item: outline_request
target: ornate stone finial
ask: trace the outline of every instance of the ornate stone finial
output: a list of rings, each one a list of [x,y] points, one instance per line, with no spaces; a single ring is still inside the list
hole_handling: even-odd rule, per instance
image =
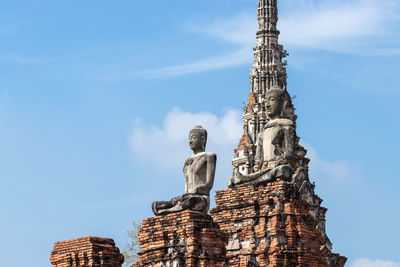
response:
[[[285,67],[282,63],[282,55],[283,47],[278,42],[280,32],[277,30],[278,14],[277,0],[260,0],[258,6],[258,12],[257,10],[259,28],[257,35],[257,44],[254,50],[255,61],[252,68],[253,69],[252,74],[256,74],[260,77],[255,81],[255,85],[259,84],[257,92],[258,91],[263,94],[269,89],[274,86],[279,86],[282,88],[286,86],[286,80],[287,76]]]
[[[260,32],[264,30],[267,31],[272,35],[277,38],[280,32],[277,29],[278,13],[277,0],[260,0],[258,6],[258,19]]]

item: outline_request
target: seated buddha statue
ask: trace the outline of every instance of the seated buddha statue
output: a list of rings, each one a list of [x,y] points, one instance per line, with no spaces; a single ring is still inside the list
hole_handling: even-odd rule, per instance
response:
[[[152,209],[155,215],[161,215],[188,210],[197,211],[207,213],[209,208],[210,202],[209,193],[213,186],[216,164],[216,154],[205,152],[205,150],[207,139],[207,131],[201,126],[197,126],[189,132],[189,143],[190,147],[193,151],[193,155],[186,160],[183,169],[185,181],[185,192],[183,195],[173,198],[169,201],[157,201],[152,203]]]
[[[233,187],[237,185],[251,183],[257,183],[267,181],[271,181],[278,178],[285,180],[290,179],[294,171],[292,166],[286,163],[293,157],[296,137],[295,126],[293,121],[284,117],[284,109],[286,105],[286,98],[288,95],[285,90],[278,87],[274,87],[267,91],[264,104],[269,121],[266,124],[260,131],[257,138],[255,160],[256,164],[255,172],[250,174],[241,174],[238,169],[234,169],[234,175],[228,179],[228,186]]]

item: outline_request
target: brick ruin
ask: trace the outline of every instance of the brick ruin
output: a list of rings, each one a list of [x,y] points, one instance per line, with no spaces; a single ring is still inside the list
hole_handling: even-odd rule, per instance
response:
[[[348,259],[332,252],[332,245],[325,231],[325,214],[328,210],[321,206],[322,200],[314,192],[315,184],[310,182],[308,166],[309,160],[305,157],[307,152],[299,143],[299,137],[294,133],[293,155],[283,162],[277,163],[290,165],[295,170],[290,179],[275,179],[257,183],[245,183],[226,189],[217,191],[215,197],[216,207],[210,210],[210,214],[188,210],[144,219],[139,234],[139,242],[141,246],[138,262],[132,264],[132,267],[182,267],[209,266],[221,267],[226,266],[249,267],[266,266],[343,267]],[[264,169],[277,166],[272,162],[263,162],[255,155],[259,144],[256,139],[269,120],[265,106],[266,93],[273,88],[279,87],[287,92],[287,79],[285,58],[288,54],[278,42],[279,32],[277,28],[278,15],[277,0],[259,0],[257,13],[259,26],[257,33],[257,42],[254,48],[254,61],[250,71],[250,91],[242,118],[244,122],[244,132],[234,153],[232,162],[234,174],[251,176]],[[111,239],[88,237],[56,243],[50,260],[54,267],[71,266],[121,266],[123,257]],[[296,120],[295,109],[289,96],[284,108],[284,117],[291,120],[296,129]]]
[[[271,88],[282,88],[286,93],[287,79],[285,58],[288,54],[278,42],[279,32],[277,28],[278,15],[277,0],[259,0],[257,16],[259,25],[257,33],[257,42],[254,48],[254,61],[250,71],[250,91],[242,118],[244,122],[244,132],[234,153],[232,162],[235,174],[253,176],[260,170],[282,164],[289,164],[296,171],[290,180],[276,179],[262,183],[248,183],[216,192],[215,201],[217,206],[209,211],[213,222],[208,222],[212,229],[204,228],[204,224],[196,226],[190,234],[183,229],[194,226],[192,222],[179,220],[178,226],[175,219],[187,216],[187,213],[176,213],[172,216],[160,216],[144,220],[138,236],[142,249],[139,254],[140,260],[132,266],[148,267],[169,266],[277,266],[343,267],[346,262],[346,258],[331,252],[332,245],[325,231],[325,214],[327,209],[321,206],[322,200],[314,192],[315,185],[310,182],[308,175],[308,160],[305,156],[307,151],[299,144],[299,137],[295,134],[293,139],[293,156],[283,162],[260,162],[256,155],[258,143],[256,139],[269,120],[265,105],[266,95]],[[291,120],[296,129],[296,120],[295,109],[287,92],[288,97],[284,107],[284,117]],[[206,239],[215,249],[210,251],[208,247],[203,247],[202,239]],[[216,232],[221,231],[226,235],[216,234],[211,237],[206,233],[211,229]],[[194,250],[192,240],[198,240]],[[225,248],[221,250],[221,245],[225,241]],[[197,232],[196,238],[191,237]],[[170,225],[176,225],[173,230]]]
[[[210,210],[210,215],[188,211],[145,219],[139,234],[139,241],[142,247],[139,254],[140,260],[131,267],[194,266],[235,266],[239,267],[258,266],[274,266],[344,267],[347,258],[331,252],[332,245],[325,232],[325,214],[327,209],[320,206],[322,201],[314,192],[314,185],[310,183],[304,169],[298,169],[291,182],[282,181],[278,179],[274,182],[257,185],[245,185],[234,188],[217,191],[215,197],[216,207]]]
[[[143,220],[142,227],[139,236],[139,241],[141,245],[140,258],[140,262],[132,264],[132,267],[143,266],[185,266],[190,267],[205,266],[212,266],[221,267],[225,266],[225,251],[228,237],[213,220],[211,216],[205,213],[192,211],[182,211],[184,212],[175,213]]]
[[[226,251],[226,266],[248,266],[252,263],[256,266],[311,266],[315,267],[332,266],[344,266],[347,259],[331,252],[332,245],[325,233],[325,215],[326,209],[320,206],[321,200],[313,193],[313,187],[303,173],[296,174],[293,182],[289,183],[280,180],[260,185],[254,185],[240,186],[234,189],[219,190],[216,195],[216,207],[210,211],[214,220],[220,227],[222,231],[228,234],[229,238]]]
[[[55,243],[54,248],[51,252],[51,256],[50,261],[53,267],[69,267],[73,266],[88,267],[120,267],[124,261],[124,257],[116,246],[113,240],[108,238],[92,237],[89,236]]]

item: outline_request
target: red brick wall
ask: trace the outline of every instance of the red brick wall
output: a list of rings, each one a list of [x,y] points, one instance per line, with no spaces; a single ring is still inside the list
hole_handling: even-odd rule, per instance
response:
[[[69,267],[73,266],[88,267],[120,267],[124,261],[124,257],[116,246],[113,240],[108,238],[92,237],[84,237],[55,243],[54,248],[51,252],[51,256],[50,261],[53,267]]]
[[[189,211],[182,212],[159,216],[143,220],[142,227],[139,233],[139,241],[141,246],[141,250],[139,254],[140,260],[131,266],[144,266],[175,266],[196,267],[200,266],[209,267],[223,267],[225,263],[225,250],[227,237],[212,220],[210,215],[198,212]]]
[[[246,266],[250,260],[256,261],[261,266],[310,266],[314,267],[337,266],[343,266],[347,259],[331,253],[330,249],[326,247],[327,239],[322,233],[319,228],[321,224],[310,215],[310,205],[307,201],[299,199],[299,191],[296,185],[280,181],[264,185],[255,186],[251,185],[218,191],[216,195],[216,207],[210,211],[214,220],[229,237],[227,249],[227,258],[228,266]],[[323,216],[326,210],[322,208]]]

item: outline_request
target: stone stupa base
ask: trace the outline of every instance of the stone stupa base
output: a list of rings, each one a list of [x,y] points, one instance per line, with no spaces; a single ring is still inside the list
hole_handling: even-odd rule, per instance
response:
[[[325,226],[325,215],[326,209],[319,206],[321,200],[316,196],[310,198],[316,201],[312,206],[305,200],[301,200],[299,190],[296,185],[277,180],[278,181],[262,185],[250,185],[217,191],[216,196],[216,208],[209,210],[214,220],[229,237],[226,256],[227,260],[227,266],[267,266],[271,267],[278,266],[343,267],[347,259],[331,252],[331,243],[319,228]],[[314,218],[310,212],[316,212],[318,219]]]
[[[225,264],[225,250],[227,237],[219,228],[210,215],[203,213],[191,211],[184,211],[176,213],[144,219],[139,234],[139,240],[141,247],[139,254],[139,262],[133,264],[132,267],[154,267],[158,266],[173,267],[197,267],[201,266],[208,267],[223,267]]]

